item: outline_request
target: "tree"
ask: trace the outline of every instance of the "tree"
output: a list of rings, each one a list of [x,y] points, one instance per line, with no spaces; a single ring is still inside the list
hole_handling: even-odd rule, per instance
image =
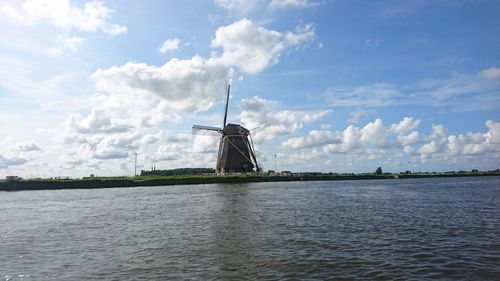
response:
[[[375,174],[377,175],[381,175],[383,172],[381,167],[380,166],[376,169]]]
[[[179,169],[163,170],[159,170],[153,169],[150,171],[141,170],[141,176],[173,176],[194,175],[213,174],[215,173],[215,169],[211,168],[177,168]]]

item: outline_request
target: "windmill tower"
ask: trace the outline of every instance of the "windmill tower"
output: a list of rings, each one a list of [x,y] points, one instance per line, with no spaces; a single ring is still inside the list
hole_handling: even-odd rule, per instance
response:
[[[249,172],[260,171],[255,155],[252,138],[249,130],[238,124],[226,124],[229,98],[230,92],[230,85],[228,85],[227,90],[225,109],[222,128],[209,126],[193,125],[193,132],[200,131],[213,131],[220,134],[219,148],[218,153],[216,167],[216,174],[221,175],[228,173],[245,173]]]

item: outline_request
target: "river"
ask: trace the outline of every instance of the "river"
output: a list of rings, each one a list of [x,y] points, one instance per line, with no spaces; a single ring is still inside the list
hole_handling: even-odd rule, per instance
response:
[[[413,279],[500,280],[500,177],[449,178],[265,183],[229,184],[78,190],[0,192],[0,280],[222,280],[343,279]]]

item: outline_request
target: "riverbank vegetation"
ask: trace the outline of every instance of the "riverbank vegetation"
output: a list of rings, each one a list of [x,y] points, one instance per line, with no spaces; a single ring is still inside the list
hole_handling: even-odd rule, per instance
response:
[[[7,181],[5,180],[0,181],[0,191],[34,190],[49,189],[65,189],[82,188],[86,189],[103,188],[150,186],[184,185],[199,184],[228,183],[266,182],[289,181],[314,181],[337,180],[353,180],[386,179],[421,178],[438,177],[456,177],[479,176],[499,176],[500,172],[498,169],[493,171],[481,171],[473,170],[469,172],[463,171],[457,172],[453,171],[441,173],[433,172],[425,172],[413,173],[409,171],[398,173],[363,173],[359,174],[347,173],[293,173],[289,172],[275,173],[273,171],[263,174],[234,174],[222,176],[217,176],[212,173],[206,173],[200,174],[200,170],[194,171],[199,174],[183,174],[165,176],[158,170],[159,174],[141,173],[141,176],[133,177],[86,177],[82,179],[36,179]]]
[[[153,169],[149,171],[142,170],[140,174],[142,176],[174,176],[195,175],[200,175],[215,174],[215,169],[211,168],[180,168],[176,169],[164,170],[159,170]]]

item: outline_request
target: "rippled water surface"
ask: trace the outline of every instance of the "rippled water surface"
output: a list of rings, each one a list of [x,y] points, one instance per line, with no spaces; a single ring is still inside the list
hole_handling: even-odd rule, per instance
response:
[[[261,280],[294,278],[325,279],[432,279],[500,280],[500,177],[474,178],[304,182],[280,183],[221,184],[186,186],[128,188],[119,189],[0,192],[0,280],[73,280],[100,279],[104,280],[255,279]]]

